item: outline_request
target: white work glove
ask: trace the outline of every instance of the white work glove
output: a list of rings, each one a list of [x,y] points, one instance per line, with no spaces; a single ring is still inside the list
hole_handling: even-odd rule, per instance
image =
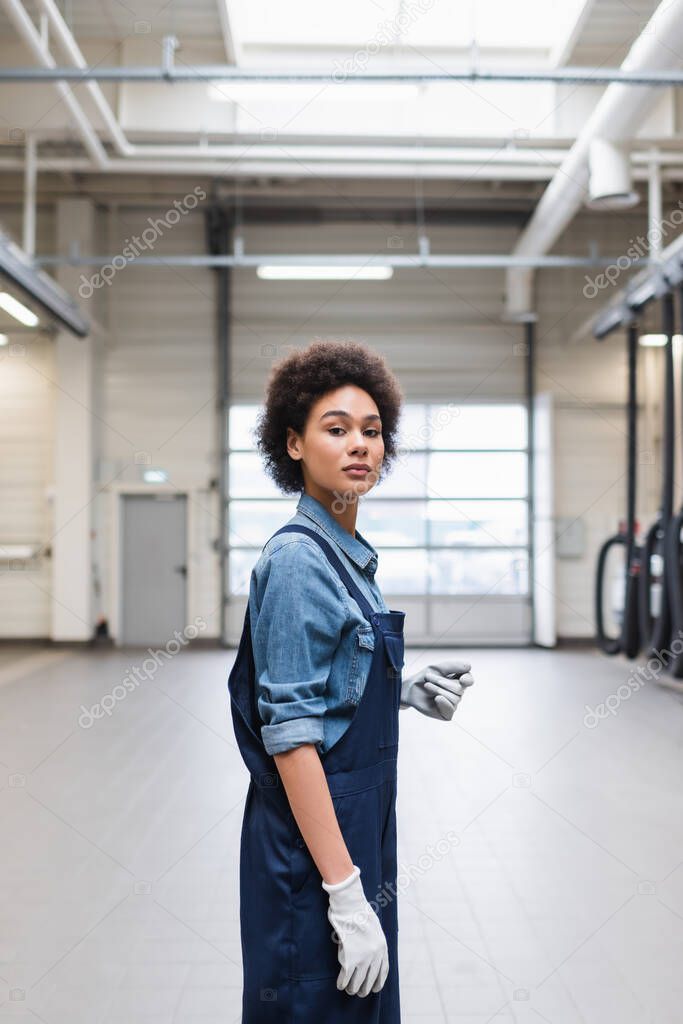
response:
[[[430,665],[402,680],[400,703],[400,707],[413,707],[429,717],[451,720],[465,688],[473,684],[474,680],[470,672],[471,664],[457,661],[447,661],[439,664]]]
[[[322,880],[322,886],[329,895],[328,918],[338,936],[338,958],[341,966],[336,985],[338,990],[344,990],[351,995],[367,996],[370,992],[379,992],[385,983],[389,968],[387,942],[379,918],[366,898],[360,878],[360,868],[354,865],[351,875],[339,883],[329,884]]]

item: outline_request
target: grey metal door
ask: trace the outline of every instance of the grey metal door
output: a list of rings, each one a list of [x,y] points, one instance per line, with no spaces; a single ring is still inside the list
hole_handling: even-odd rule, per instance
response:
[[[122,615],[121,644],[164,646],[173,637],[174,630],[183,631],[186,625],[186,497],[179,495],[124,495],[122,515]]]

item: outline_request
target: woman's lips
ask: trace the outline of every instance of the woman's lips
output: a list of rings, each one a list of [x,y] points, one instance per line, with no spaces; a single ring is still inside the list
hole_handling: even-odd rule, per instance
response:
[[[369,469],[349,468],[344,470],[344,472],[351,476],[361,478],[367,475],[370,471]]]

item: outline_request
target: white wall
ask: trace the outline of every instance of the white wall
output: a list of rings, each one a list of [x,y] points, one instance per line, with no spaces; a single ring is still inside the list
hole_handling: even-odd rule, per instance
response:
[[[210,481],[217,476],[216,378],[214,324],[214,273],[206,269],[136,267],[132,264],[117,272],[110,286],[101,287],[107,307],[107,341],[103,356],[101,444],[98,514],[103,536],[111,538],[114,496],[123,485],[139,483],[146,467],[138,453],[146,453],[151,467],[166,470],[171,486],[189,495],[188,512],[192,530],[188,564],[188,621],[201,614],[210,625],[204,635],[218,635],[218,563],[212,544],[219,534],[217,491],[210,489]],[[158,223],[159,236],[152,251],[159,256],[172,252],[203,252],[205,243],[202,205],[168,228]],[[126,240],[150,227],[148,218],[165,218],[168,208],[121,208],[112,216],[108,252],[121,252]],[[111,618],[112,572],[110,544],[102,552],[103,602]]]
[[[5,315],[0,323],[0,330],[8,334],[10,345],[0,348],[0,570],[0,635],[18,638],[47,637],[50,631],[52,566],[49,557],[41,557],[34,566],[11,568],[1,545],[34,543],[49,544],[53,531],[53,520],[50,490],[53,457],[54,383],[54,349],[52,340],[44,334],[22,328]],[[54,220],[52,208],[40,205],[37,216],[37,246],[44,248],[52,246]],[[0,223],[16,237],[21,237],[21,216],[16,208],[0,207]]]
[[[43,336],[10,336],[10,345],[0,349],[0,616],[0,635],[18,638],[50,635],[51,560],[41,557],[36,564],[10,563],[3,545],[47,543],[52,534],[52,510],[48,495],[48,488],[52,470],[53,443],[52,428],[54,403],[52,342]]]

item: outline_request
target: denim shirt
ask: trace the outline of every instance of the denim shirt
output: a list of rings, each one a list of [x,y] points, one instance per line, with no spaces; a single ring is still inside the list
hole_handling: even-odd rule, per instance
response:
[[[375,640],[373,629],[316,542],[302,533],[286,533],[267,540],[250,575],[249,605],[258,708],[263,724],[260,732],[266,750],[270,755],[313,742],[322,754],[340,738],[352,719],[363,692],[373,655]],[[317,499],[302,491],[295,513],[287,523],[302,525],[319,533],[328,541],[375,612],[388,610],[374,577],[378,562],[377,550],[356,530],[354,538]]]

